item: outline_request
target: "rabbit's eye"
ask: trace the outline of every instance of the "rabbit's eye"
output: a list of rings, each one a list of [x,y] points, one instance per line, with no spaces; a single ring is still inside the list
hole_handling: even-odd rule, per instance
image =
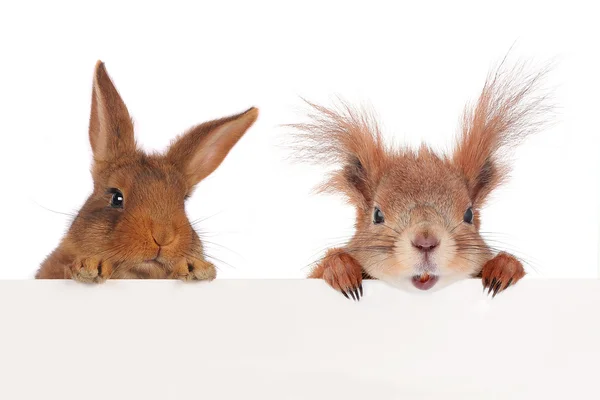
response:
[[[473,223],[473,221],[474,215],[471,207],[469,207],[464,214],[463,218],[464,222],[471,224]]]
[[[124,197],[121,191],[117,189],[110,189],[110,193],[112,193],[111,201],[110,205],[114,208],[123,208],[124,198]]]
[[[384,216],[382,212],[379,208],[375,207],[373,217],[373,223],[376,224],[382,224],[384,221]]]

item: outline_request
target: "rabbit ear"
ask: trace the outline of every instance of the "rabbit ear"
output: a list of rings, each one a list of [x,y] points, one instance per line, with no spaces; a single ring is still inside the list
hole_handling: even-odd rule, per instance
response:
[[[192,128],[171,145],[167,153],[167,158],[185,173],[189,185],[193,186],[212,173],[221,163],[232,148],[256,120],[258,116],[258,109],[254,107],[240,114],[218,120],[207,122]]]
[[[103,63],[98,61],[95,68],[92,93],[92,99],[89,130],[89,137],[95,161],[109,161],[136,150],[133,129],[133,124],[127,109],[124,103],[107,73]]]

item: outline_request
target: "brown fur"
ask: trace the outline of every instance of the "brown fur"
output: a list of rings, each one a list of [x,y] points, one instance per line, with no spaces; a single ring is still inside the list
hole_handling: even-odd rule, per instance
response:
[[[402,285],[413,277],[435,275],[448,281],[481,275],[485,264],[490,272],[486,274],[488,287],[492,278],[503,276],[503,290],[510,278],[513,284],[524,275],[522,265],[514,257],[501,253],[499,261],[494,258],[494,249],[487,245],[479,233],[481,209],[490,193],[506,180],[510,169],[506,160],[510,149],[543,126],[549,107],[547,97],[536,93],[547,70],[527,75],[524,63],[507,70],[503,63],[488,78],[476,104],[466,108],[456,147],[451,156],[440,155],[424,145],[417,151],[386,147],[374,116],[364,110],[355,109],[343,102],[339,108],[328,108],[310,103],[309,122],[291,125],[296,131],[293,141],[297,159],[336,168],[319,188],[322,192],[341,193],[356,209],[356,233],[346,245],[329,251],[311,273],[309,277],[326,279],[330,286],[359,298],[362,276],[367,276]],[[439,244],[425,255],[415,244],[415,240],[426,240],[434,237]],[[374,224],[374,207],[382,210],[385,220],[382,224]],[[496,271],[498,265],[510,265],[515,270],[512,274]],[[465,213],[470,206],[473,212],[473,224],[464,222]],[[506,257],[512,257],[512,262],[505,262]]]
[[[52,279],[71,278],[86,282],[101,282],[108,278],[178,278],[186,280],[212,280],[216,275],[215,267],[205,259],[202,243],[185,214],[184,200],[190,196],[195,185],[215,170],[230,150],[258,117],[258,109],[252,108],[243,113],[195,126],[173,143],[165,154],[146,154],[136,147],[133,125],[127,109],[106,71],[103,63],[99,61],[96,66],[93,85],[89,131],[89,138],[93,153],[92,175],[94,182],[94,190],[73,221],[69,230],[58,247],[42,264],[36,275],[37,279]],[[123,208],[111,207],[112,189],[116,188],[124,195]]]

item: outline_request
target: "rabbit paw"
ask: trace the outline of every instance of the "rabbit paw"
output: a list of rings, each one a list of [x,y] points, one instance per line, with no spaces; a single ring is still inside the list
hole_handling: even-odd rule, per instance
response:
[[[96,257],[90,257],[77,260],[71,265],[71,275],[74,280],[85,283],[101,283],[108,279],[112,273],[112,265],[110,262],[104,261]]]
[[[363,277],[362,268],[360,264],[351,256],[342,250],[330,250],[321,264],[317,266],[311,277],[324,279],[330,286],[339,291],[348,299],[359,300],[363,295],[362,281]]]
[[[175,277],[184,281],[205,281],[203,280],[211,281],[216,278],[216,269],[214,265],[208,261],[196,258],[184,259],[177,264],[174,271]]]
[[[495,257],[487,262],[484,266],[481,273],[484,290],[488,288],[488,295],[493,292],[492,298],[498,293],[504,290],[518,281],[525,276],[525,272],[521,262],[512,255],[502,252]]]

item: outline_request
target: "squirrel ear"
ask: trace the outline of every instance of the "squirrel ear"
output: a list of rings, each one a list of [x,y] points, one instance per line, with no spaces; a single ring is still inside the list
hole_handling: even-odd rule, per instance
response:
[[[504,164],[498,162],[491,157],[486,159],[481,160],[479,164],[475,163],[475,159],[471,160],[472,164],[468,165],[463,165],[463,172],[472,201],[480,205],[484,203],[490,193],[497,187],[502,184],[508,174],[508,167]]]
[[[95,161],[106,161],[113,160],[122,155],[136,151],[133,129],[133,124],[127,109],[124,103],[107,73],[103,63],[98,61],[95,68],[92,92],[91,110],[89,128],[89,138]]]
[[[332,107],[326,107],[305,100],[309,108],[307,114],[308,122],[286,125],[293,129],[291,147],[294,151],[293,156],[296,160],[329,167],[333,166],[338,168],[317,188],[319,192],[342,193],[351,204],[362,210],[367,210],[372,206],[376,187],[388,165],[388,156],[376,117],[369,109],[355,107],[340,98],[338,104]]]
[[[526,137],[539,131],[549,122],[548,118],[553,108],[549,95],[545,89],[540,92],[542,82],[551,66],[549,65],[537,72],[529,72],[526,63],[521,62],[510,68],[504,67],[504,60],[495,71],[491,71],[476,104],[465,108],[462,125],[462,134],[458,137],[457,144],[452,158],[454,163],[462,172],[474,203],[483,204],[490,193],[505,181],[510,170],[509,156],[512,149],[523,141]]]
[[[212,173],[222,162],[230,150],[253,124],[258,116],[258,109],[254,107],[240,114],[204,123],[192,128],[171,145],[167,153],[168,160],[183,171],[187,178],[189,186],[193,186]]]

